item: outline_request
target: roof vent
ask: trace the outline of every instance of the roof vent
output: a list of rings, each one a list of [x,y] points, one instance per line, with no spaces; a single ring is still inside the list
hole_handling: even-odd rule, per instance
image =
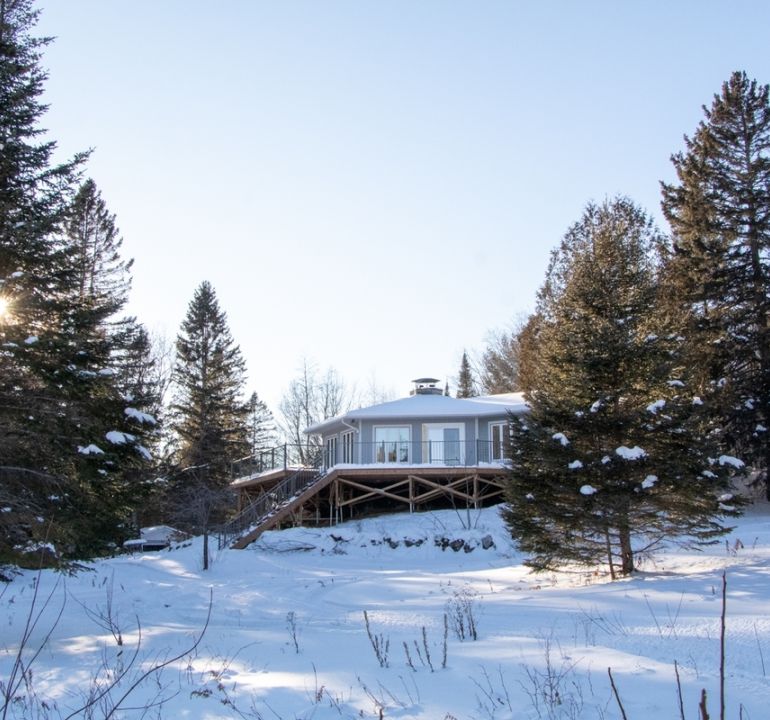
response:
[[[440,381],[435,378],[419,378],[413,380],[414,386],[410,394],[411,396],[418,395],[443,395],[443,390],[435,385]]]

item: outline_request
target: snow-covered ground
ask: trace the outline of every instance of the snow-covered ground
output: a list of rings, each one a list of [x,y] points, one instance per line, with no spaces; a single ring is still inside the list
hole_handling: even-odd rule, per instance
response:
[[[211,570],[201,571],[201,540],[163,552],[128,555],[93,563],[73,575],[42,572],[24,659],[30,663],[38,711],[46,702],[50,717],[68,716],[95,688],[122,670],[125,674],[101,701],[95,717],[102,717],[136,683],[115,717],[140,717],[142,705],[156,703],[148,717],[297,719],[386,718],[444,720],[534,718],[622,718],[607,672],[611,672],[628,720],[680,720],[674,661],[678,665],[686,719],[697,720],[702,688],[706,688],[711,718],[719,718],[719,660],[722,571],[727,573],[726,718],[761,720],[770,716],[770,508],[765,504],[752,507],[726,541],[700,552],[672,549],[644,562],[642,571],[632,579],[614,582],[589,572],[532,575],[521,563],[494,508],[469,514],[451,511],[382,517],[321,530],[298,529],[267,533],[248,550],[217,552]],[[34,597],[36,573],[27,572],[5,588],[1,597],[0,678],[7,684]],[[24,705],[31,699],[23,683],[7,717],[46,717]],[[177,655],[183,657],[139,683],[139,673]],[[462,618],[466,639],[460,641],[454,628]]]

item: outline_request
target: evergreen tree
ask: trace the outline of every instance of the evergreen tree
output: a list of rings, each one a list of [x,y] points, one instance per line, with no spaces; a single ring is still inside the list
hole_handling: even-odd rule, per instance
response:
[[[0,520],[0,558],[18,560],[13,547],[34,547],[44,540],[55,545],[58,555],[81,556],[100,551],[119,539],[129,497],[118,478],[126,464],[142,462],[145,451],[135,440],[147,418],[126,414],[126,404],[116,388],[113,345],[107,319],[122,307],[124,295],[113,299],[87,291],[79,283],[78,250],[66,231],[85,153],[57,166],[51,163],[55,143],[42,141],[39,121],[45,109],[40,100],[46,75],[40,68],[41,52],[49,40],[31,36],[37,16],[29,0],[0,0],[0,293],[5,311],[0,322],[0,459],[0,494],[8,510]],[[106,276],[104,267],[92,267],[93,291]]]
[[[679,337],[669,334],[656,310],[661,238],[646,215],[625,198],[588,206],[582,219],[569,230],[553,256],[538,298],[536,352],[538,361],[530,364],[526,395],[531,412],[511,419],[512,475],[503,516],[522,550],[531,554],[529,564],[538,569],[552,568],[564,561],[607,562],[613,576],[633,572],[636,554],[674,537],[690,542],[708,542],[724,531],[718,516],[732,513],[739,504],[725,490],[726,474],[739,461],[726,457],[714,461],[701,402],[688,387],[687,368],[681,364]]]
[[[67,227],[68,240],[72,250],[77,293],[80,298],[99,308],[102,314],[102,321],[115,316],[126,304],[131,283],[131,268],[134,260],[124,260],[120,254],[122,244],[114,214],[110,213],[94,181],[89,179],[82,184],[71,205]]]
[[[265,403],[259,398],[257,393],[253,392],[248,401],[248,414],[247,421],[250,450],[251,455],[256,455],[260,452],[274,447],[276,443],[276,427],[273,415]]]
[[[770,306],[770,108],[767,85],[761,86],[738,71],[724,85],[691,138],[685,138],[686,150],[671,157],[679,180],[674,184],[663,184],[663,209],[674,233],[674,249],[667,272],[669,300],[679,316],[680,332],[687,338],[689,362],[700,371],[700,382],[707,388],[710,382],[721,386],[723,401],[719,409],[724,444],[766,472],[770,464],[770,337],[768,310]]]
[[[173,373],[174,399],[171,407],[172,425],[178,440],[177,462],[183,468],[199,468],[198,473],[204,476],[204,484],[211,488],[224,487],[230,482],[230,462],[248,454],[248,430],[246,422],[248,408],[241,397],[245,380],[245,365],[239,348],[234,342],[228,327],[225,313],[221,311],[213,288],[210,283],[204,282],[196,289],[177,338],[177,358]]]
[[[477,395],[476,385],[466,351],[463,351],[457,383],[458,386],[456,396],[458,398],[469,398]]]

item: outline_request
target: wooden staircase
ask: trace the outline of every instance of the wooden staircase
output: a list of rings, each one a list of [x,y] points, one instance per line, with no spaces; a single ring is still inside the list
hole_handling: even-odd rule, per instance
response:
[[[332,475],[323,470],[304,468],[298,470],[269,491],[258,498],[243,510],[234,518],[218,530],[219,545],[220,549],[228,545],[233,549],[243,549],[253,542],[264,532],[274,527],[294,512],[329,483]]]

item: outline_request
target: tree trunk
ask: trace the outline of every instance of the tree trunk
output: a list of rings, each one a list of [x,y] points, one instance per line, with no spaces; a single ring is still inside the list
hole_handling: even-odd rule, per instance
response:
[[[631,543],[630,531],[628,527],[624,526],[619,529],[619,537],[621,552],[621,573],[624,577],[634,572],[634,558]]]
[[[205,529],[203,535],[203,570],[205,571],[209,569],[209,534],[208,529]]]
[[[611,577],[613,581],[616,579],[616,572],[613,559],[612,549],[610,536],[608,527],[605,531],[606,548]]]

